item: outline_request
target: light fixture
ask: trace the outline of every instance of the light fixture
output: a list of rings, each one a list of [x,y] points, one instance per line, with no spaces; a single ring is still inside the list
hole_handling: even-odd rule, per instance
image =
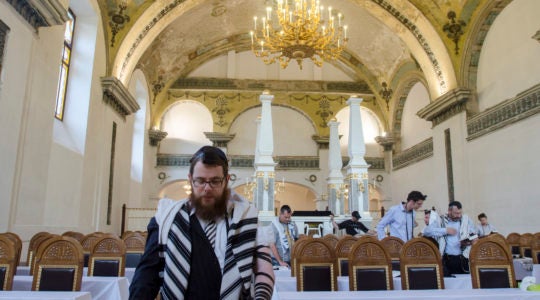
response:
[[[301,70],[303,59],[310,58],[316,66],[322,67],[323,60],[336,60],[348,42],[347,31],[347,26],[343,24],[343,17],[341,13],[335,14],[331,7],[324,9],[319,0],[277,0],[277,7],[266,7],[266,16],[259,21],[257,17],[254,17],[254,30],[250,32],[252,49],[255,55],[262,58],[264,63],[271,64],[279,61],[282,68],[286,68],[291,59],[296,60]],[[272,17],[273,9],[276,15]]]

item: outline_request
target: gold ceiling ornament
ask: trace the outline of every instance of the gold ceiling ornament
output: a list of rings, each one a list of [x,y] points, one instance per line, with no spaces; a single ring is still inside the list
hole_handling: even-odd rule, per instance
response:
[[[266,15],[259,23],[258,18],[254,16],[254,30],[250,31],[252,50],[257,57],[261,57],[265,64],[271,64],[279,61],[281,68],[286,68],[291,59],[296,60],[301,70],[303,59],[309,58],[320,68],[324,60],[336,60],[348,42],[347,31],[347,26],[343,24],[343,17],[341,13],[335,14],[331,6],[326,9],[321,5],[319,0],[277,0],[277,6],[266,8]]]

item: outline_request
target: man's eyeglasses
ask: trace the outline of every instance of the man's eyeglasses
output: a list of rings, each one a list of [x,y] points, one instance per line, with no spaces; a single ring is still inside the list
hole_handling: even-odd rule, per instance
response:
[[[192,181],[194,187],[199,188],[203,187],[207,184],[212,188],[216,188],[221,187],[225,178],[224,177],[218,178],[220,177],[216,177],[209,180],[207,180],[203,178],[194,178]]]

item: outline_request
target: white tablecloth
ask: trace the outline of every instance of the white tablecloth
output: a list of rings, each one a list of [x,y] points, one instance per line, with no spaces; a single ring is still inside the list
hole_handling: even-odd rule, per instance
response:
[[[472,289],[472,282],[470,274],[460,274],[453,277],[445,277],[444,279],[445,289]],[[296,291],[296,277],[276,276],[276,282],[275,291],[281,292],[288,291]],[[349,276],[339,276],[338,279],[338,291],[349,291]],[[401,290],[401,277],[393,277],[394,290]]]
[[[83,277],[81,288],[81,292],[90,292],[93,300],[123,300],[129,298],[129,280],[125,277]],[[33,276],[27,276],[15,275],[13,282],[13,291],[31,291]]]
[[[18,266],[17,268],[16,275],[29,275],[30,267],[28,266]],[[135,268],[125,268],[125,277],[127,277],[129,281],[130,282],[131,282],[135,271]],[[86,266],[83,271],[83,277],[88,275],[88,269]]]
[[[0,299],[7,300],[5,299],[16,300],[34,299],[47,300],[91,300],[92,298],[90,292],[52,292],[30,291],[0,291]]]
[[[515,258],[514,260],[513,258],[513,263],[516,280],[522,280],[524,277],[533,275],[532,274],[532,270],[533,264],[532,258]]]
[[[529,292],[518,289],[468,289],[464,290],[436,290],[378,291],[362,291],[352,292],[348,291],[326,292],[280,292],[274,295],[273,299],[280,300],[332,300],[337,299],[341,300],[364,299],[378,299],[391,300],[412,299],[435,300],[517,300],[540,299],[540,292]]]

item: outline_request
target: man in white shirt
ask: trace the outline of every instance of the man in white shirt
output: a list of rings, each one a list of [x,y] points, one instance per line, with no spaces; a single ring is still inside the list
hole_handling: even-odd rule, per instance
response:
[[[397,205],[390,208],[384,216],[379,222],[377,226],[377,234],[380,241],[386,236],[384,227],[389,226],[390,230],[390,235],[399,238],[405,242],[406,242],[414,237],[414,229],[417,225],[415,221],[416,210],[420,209],[422,207],[423,203],[427,196],[418,191],[411,191],[408,195],[406,203]]]

